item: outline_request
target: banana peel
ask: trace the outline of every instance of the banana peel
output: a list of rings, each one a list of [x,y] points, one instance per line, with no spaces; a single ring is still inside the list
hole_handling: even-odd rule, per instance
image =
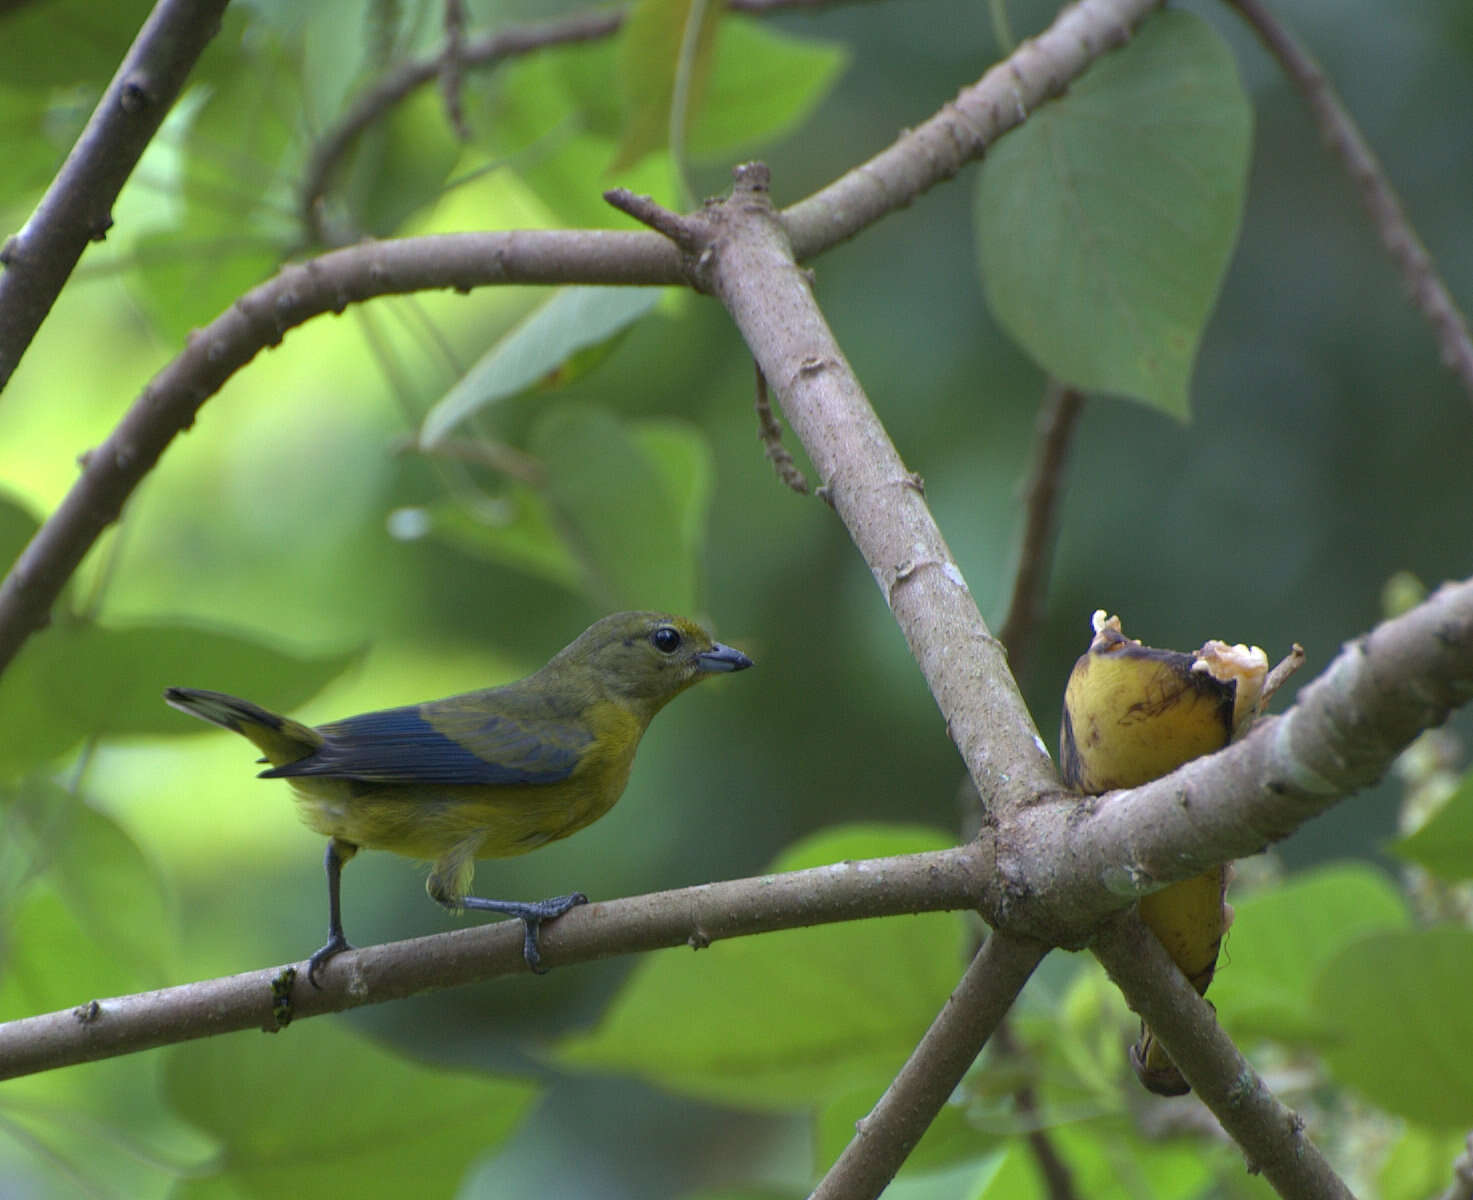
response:
[[[1252,726],[1280,680],[1270,682],[1267,656],[1260,648],[1209,641],[1193,653],[1156,649],[1124,636],[1119,618],[1097,611],[1093,617],[1094,638],[1074,667],[1067,684],[1060,741],[1061,775],[1069,789],[1091,795],[1137,786],[1169,773],[1189,760],[1221,749]],[[1210,985],[1233,910],[1224,901],[1232,865],[1225,864],[1142,898],[1139,913],[1201,995]],[[1183,1095],[1191,1088],[1143,1021],[1140,1038],[1130,1049],[1130,1063],[1144,1086],[1160,1095]]]

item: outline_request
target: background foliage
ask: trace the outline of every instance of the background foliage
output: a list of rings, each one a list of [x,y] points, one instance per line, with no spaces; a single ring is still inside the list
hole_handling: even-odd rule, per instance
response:
[[[497,682],[528,671],[604,610],[648,603],[703,614],[760,667],[661,716],[621,806],[587,835],[481,872],[488,893],[532,897],[581,887],[598,898],[946,843],[958,836],[960,764],[880,596],[828,509],[779,487],[753,438],[750,361],[719,308],[686,294],[508,289],[380,302],[307,326],[233,380],[158,470],[0,687],[6,786],[0,859],[0,1017],[301,957],[321,935],[320,847],[235,739],[204,732],[157,701],[170,683],[230,690],[314,721]],[[1152,644],[1190,648],[1209,636],[1308,649],[1312,668],[1376,619],[1394,571],[1433,581],[1469,572],[1473,415],[1400,292],[1357,204],[1280,76],[1225,9],[1202,3],[1163,18],[969,173],[816,262],[818,295],[995,628],[1004,612],[1043,360],[1121,398],[1091,401],[1077,436],[1048,611],[1023,686],[1051,739],[1063,680],[1100,605]],[[974,934],[959,917],[936,916],[781,935],[463,989],[296,1027],[275,1040],[244,1034],[6,1084],[0,1092],[0,1174],[19,1195],[257,1195],[307,1183],[372,1195],[801,1195],[902,1061],[951,985]],[[647,2],[621,34],[464,73],[462,144],[432,84],[372,126],[305,222],[298,188],[318,139],[383,70],[440,45],[439,5],[258,0],[233,6],[219,38],[0,402],[0,545],[8,562],[71,482],[75,464],[188,333],[316,239],[517,226],[628,225],[598,194],[617,183],[678,203],[724,188],[728,163],[755,152],[772,164],[779,203],[801,198],[932,112],[1003,52],[982,5],[924,0],[725,18],[682,78],[666,34],[687,6]],[[1449,888],[1468,872],[1469,791],[1399,860],[1384,853],[1405,787],[1397,782],[1350,801],[1242,873],[1228,958],[1213,992],[1221,1017],[1365,1194],[1412,1198],[1438,1190],[1473,1116],[1468,909]],[[1191,1105],[1145,1098],[1123,1065],[1129,1016],[1092,963],[1056,954],[1028,990],[1012,1056],[991,1051],[890,1192],[897,1197],[1040,1195],[1011,1092],[1026,1078],[1082,1196],[1264,1193]],[[1281,0],[1383,158],[1456,296],[1473,294],[1465,115],[1473,101],[1473,28],[1460,1]],[[3,225],[22,224],[149,6],[52,0],[0,16]],[[348,932],[364,943],[444,928],[408,863],[367,854],[345,876]],[[571,4],[467,3],[470,32],[550,19]],[[1122,290],[1096,293],[1066,252],[1083,214]],[[1145,125],[1174,113],[1204,157],[1152,159]],[[1116,322],[1151,321],[1159,269],[1180,273],[1182,289],[1134,349]],[[695,77],[701,111],[672,128],[666,112]],[[1019,35],[1045,25],[1050,4],[1009,5]],[[1442,876],[1401,877],[1408,856]]]

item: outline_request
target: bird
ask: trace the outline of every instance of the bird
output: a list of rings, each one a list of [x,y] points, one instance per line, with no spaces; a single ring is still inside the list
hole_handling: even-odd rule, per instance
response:
[[[245,736],[271,765],[258,776],[289,781],[303,822],[329,839],[324,858],[329,894],[328,941],[308,959],[308,979],[320,989],[319,972],[333,957],[352,948],[344,934],[340,900],[341,868],[361,849],[382,849],[431,863],[425,890],[445,908],[497,912],[523,921],[523,955],[529,970],[540,974],[539,927],[588,900],[581,891],[534,902],[496,900],[468,895],[477,859],[517,856],[578,831],[610,811],[625,789],[639,741],[654,716],[675,696],[709,675],[745,670],[754,664],[743,652],[720,643],[693,620],[658,611],[612,613],[592,625],[536,672],[512,683],[413,705],[375,711],[311,727],[225,693],[184,687],[167,687],[163,699],[178,710]]]

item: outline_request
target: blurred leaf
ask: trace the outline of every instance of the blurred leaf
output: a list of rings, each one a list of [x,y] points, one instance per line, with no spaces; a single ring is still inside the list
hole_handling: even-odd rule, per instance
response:
[[[5,170],[0,173],[0,205],[31,201],[33,193],[38,193],[49,183],[84,126],[97,97],[86,87],[48,90],[27,90],[0,84],[0,126],[6,146]]]
[[[296,219],[295,179],[304,148],[289,122],[280,98],[296,94],[296,65],[267,37],[248,40],[252,50],[227,56],[233,69],[214,72],[211,83],[191,92],[192,106],[183,106],[169,126],[182,141],[178,149],[178,178],[153,174],[136,179],[132,185],[153,188],[178,214],[173,228],[141,234],[132,244],[134,268],[129,278],[146,310],[166,342],[182,342],[189,332],[210,322],[251,287],[270,277],[301,235]]]
[[[682,438],[669,436],[674,423],[661,424],[653,455],[639,441],[635,425],[623,425],[610,413],[593,407],[566,405],[549,410],[532,430],[531,450],[547,469],[546,495],[555,508],[577,557],[584,564],[588,591],[607,608],[657,608],[680,612],[695,611],[699,559],[705,524],[704,506],[696,513],[680,505],[709,497],[710,458],[701,434],[690,426]],[[674,494],[671,478],[678,480],[685,497]]]
[[[1451,1177],[1451,1165],[1465,1147],[1467,1135],[1465,1130],[1430,1131],[1409,1125],[1382,1161],[1377,1179],[1379,1200],[1424,1200],[1444,1194]]]
[[[45,898],[17,922],[20,926],[41,919],[52,929],[45,937],[18,932],[8,949],[14,954],[9,966],[25,984],[31,1012],[77,1003],[76,978],[66,973],[71,965],[57,962],[61,944],[79,935],[91,942],[81,953],[98,971],[92,995],[110,995],[137,988],[163,986],[174,945],[174,924],[160,876],[130,836],[111,818],[49,781],[35,777],[0,794],[5,834],[4,858],[0,860],[0,924],[8,924],[12,912],[40,884],[39,896],[59,896],[68,915],[57,912]]]
[[[66,634],[54,628],[32,635],[0,678],[0,726],[6,733],[0,740],[0,777],[15,777],[58,758],[82,740],[90,732],[70,714],[56,710],[51,700],[76,686],[71,676],[75,665],[66,662],[60,648]]]
[[[688,129],[702,108],[707,84],[711,74],[714,44],[725,7],[721,0],[636,0],[619,35],[619,82],[625,109],[619,147],[609,169],[617,171],[635,164],[647,154],[668,146],[678,75],[686,79],[683,120]],[[697,19],[701,25],[687,48],[688,25]],[[682,61],[683,51],[690,56]]]
[[[1466,1128],[1473,1123],[1473,960],[1473,931],[1455,926],[1377,933],[1345,945],[1320,971],[1314,987],[1315,1002],[1332,1038],[1323,1055],[1335,1077],[1389,1112],[1434,1128]]]
[[[40,527],[40,521],[18,500],[0,493],[0,562],[7,573]]]
[[[446,119],[443,100],[437,88],[422,88],[390,109],[386,117],[374,123],[357,141],[345,173],[350,232],[385,237],[395,234],[411,214],[438,198],[461,153],[461,145]]]
[[[582,581],[582,568],[558,532],[547,501],[533,487],[509,482],[499,497],[485,501],[454,497],[423,507],[394,513],[389,525],[395,536],[407,540],[428,537],[451,546],[464,553],[515,569],[576,592]]]
[[[697,564],[704,545],[705,531],[713,492],[715,466],[709,440],[698,427],[677,418],[654,419],[629,423],[630,437],[656,468],[678,523],[677,530],[681,552]]]
[[[1194,356],[1237,238],[1250,155],[1251,113],[1229,49],[1204,21],[1188,13],[1169,11],[1145,24],[1125,47],[1101,59],[1060,99],[1044,106],[987,153],[978,181],[975,215],[982,279],[989,306],[1011,336],[1051,374],[1081,389],[1123,394],[1185,419]]]
[[[112,0],[100,4],[93,0],[50,0],[46,3],[18,4],[0,18],[0,77],[13,86],[38,87],[65,86],[80,82],[96,85],[99,92],[110,81],[154,5],[151,0]]]
[[[842,44],[801,38],[739,14],[723,17],[716,39],[715,63],[700,111],[690,125],[687,148],[690,155],[708,160],[728,158],[784,135],[802,123],[831,90],[848,60],[848,52]]]
[[[190,227],[186,234],[170,231],[139,234],[132,243],[132,279],[151,321],[166,344],[182,344],[190,332],[205,325],[230,307],[245,292],[272,275],[278,267],[286,244],[227,232],[221,221],[211,218],[206,226],[216,231],[212,236],[203,225]]]
[[[1445,881],[1456,882],[1473,878],[1473,771],[1468,771],[1462,778],[1457,788],[1438,810],[1419,828],[1412,833],[1391,843],[1389,849],[1403,859],[1416,863]]]
[[[421,427],[421,442],[431,447],[469,416],[497,402],[537,387],[556,387],[571,381],[582,371],[565,367],[576,355],[596,347],[606,347],[655,306],[662,292],[659,288],[571,287],[560,290],[491,348],[428,413]],[[586,371],[593,363],[585,357],[576,364]]]
[[[616,148],[622,117],[619,101],[617,39],[603,39],[597,42],[554,48],[510,62],[496,72],[488,86],[486,142],[493,155],[536,195],[554,223],[580,227],[628,226],[632,220],[605,203],[596,182],[606,176]],[[657,194],[668,186],[668,166],[662,155],[652,155],[636,167],[619,172],[617,182],[637,192]],[[472,86],[480,86],[482,77],[473,78]]]
[[[175,1107],[222,1142],[219,1174],[182,1181],[175,1195],[184,1200],[218,1197],[310,1195],[410,1196],[451,1194],[471,1162],[503,1142],[528,1109],[537,1092],[530,1084],[422,1066],[393,1054],[329,1021],[312,1021],[273,1038],[246,1032],[204,1040],[171,1049],[165,1071],[166,1094]]]
[[[955,914],[936,913],[806,929],[722,942],[699,954],[667,953],[645,960],[595,1031],[565,1040],[556,1057],[566,1066],[627,1073],[684,1093],[739,1106],[787,1110],[884,1084],[905,1060],[955,984],[962,966],[963,924]],[[772,865],[775,872],[852,859],[936,849],[952,842],[936,831],[904,826],[855,826],[821,833],[792,847]]]
[[[1223,1024],[1236,1035],[1255,1034],[1316,1043],[1326,1035],[1325,1014],[1316,1001],[1313,989],[1318,972],[1337,953],[1375,931],[1403,929],[1410,923],[1405,901],[1396,886],[1378,870],[1367,865],[1346,863],[1309,871],[1284,883],[1233,902],[1235,915],[1211,992]]]
[[[115,628],[93,624],[57,630],[39,641],[53,661],[52,686],[46,708],[91,734],[135,735],[193,733],[206,727],[183,718],[163,703],[163,688],[176,685],[202,686],[238,694],[271,707],[286,710],[294,709],[360,659],[361,649],[332,654],[312,655],[288,653],[249,637],[168,622]]]

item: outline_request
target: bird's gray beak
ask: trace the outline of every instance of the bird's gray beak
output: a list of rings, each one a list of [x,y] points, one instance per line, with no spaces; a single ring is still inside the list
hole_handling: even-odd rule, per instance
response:
[[[720,643],[714,643],[710,649],[697,655],[696,660],[700,670],[706,672],[729,672],[743,670],[754,665],[750,658],[738,650]]]

